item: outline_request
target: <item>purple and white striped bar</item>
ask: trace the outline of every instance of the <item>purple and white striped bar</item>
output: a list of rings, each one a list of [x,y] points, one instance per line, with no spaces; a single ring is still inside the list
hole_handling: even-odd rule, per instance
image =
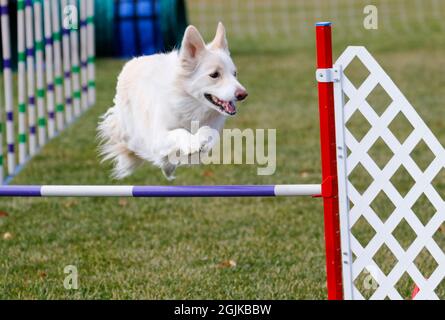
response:
[[[317,196],[321,194],[321,185],[317,184],[289,185],[226,185],[204,186],[118,186],[96,185],[44,185],[40,186],[32,185],[22,185],[0,186],[0,197],[264,197],[287,196]]]

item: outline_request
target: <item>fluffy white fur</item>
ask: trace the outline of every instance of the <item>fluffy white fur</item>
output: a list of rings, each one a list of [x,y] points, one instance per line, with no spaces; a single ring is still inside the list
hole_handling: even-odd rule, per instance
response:
[[[191,25],[186,29],[180,51],[176,50],[169,53],[134,58],[125,65],[118,78],[114,105],[102,116],[98,126],[98,136],[101,141],[100,152],[104,160],[112,160],[114,165],[112,176],[119,179],[128,176],[145,160],[161,168],[167,179],[173,179],[175,168],[182,163],[170,161],[169,155],[176,154],[188,157],[199,152],[208,153],[216,141],[212,137],[213,130],[221,131],[228,116],[236,112],[235,101],[244,99],[248,94],[236,78],[236,69],[229,53],[224,26],[219,22],[214,40],[206,45],[197,29]],[[199,121],[199,130],[195,133],[191,133],[191,121]]]

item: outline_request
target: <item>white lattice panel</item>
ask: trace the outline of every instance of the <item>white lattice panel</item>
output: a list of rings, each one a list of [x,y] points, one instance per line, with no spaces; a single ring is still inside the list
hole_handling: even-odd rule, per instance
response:
[[[445,202],[432,182],[445,166],[445,150],[401,92],[376,61],[364,47],[348,47],[336,62],[335,68],[344,71],[353,60],[358,59],[368,69],[369,74],[360,85],[354,85],[342,71],[341,80],[335,84],[336,124],[337,136],[341,234],[345,299],[361,299],[365,298],[378,299],[405,299],[397,289],[401,278],[411,280],[413,290],[416,284],[419,290],[415,299],[438,299],[437,291],[439,285],[443,285],[445,273],[445,259],[444,248],[434,240],[437,232],[444,232],[443,228],[445,219]],[[392,101],[382,113],[378,112],[368,103],[367,98],[379,83]],[[435,212],[424,225],[412,208],[423,194],[427,198]],[[369,152],[377,140],[382,140],[393,155],[384,165],[378,165]],[[421,169],[412,156],[413,149],[420,143],[425,143],[434,156],[425,169]],[[382,191],[392,204],[393,211],[386,219],[382,219],[373,208],[375,199]],[[357,113],[369,123],[369,129],[362,137],[357,138],[348,127],[348,121]],[[405,118],[412,128],[406,139],[402,142],[396,137],[397,133],[390,130],[391,124],[397,117]],[[414,235],[412,242],[403,247],[394,234],[396,228],[403,223],[407,223],[408,227]],[[397,171],[402,169],[406,172],[404,178],[408,178],[414,182],[403,195],[391,180]],[[364,243],[358,240],[359,236],[353,229],[359,220],[372,228],[370,239]],[[359,190],[357,184],[351,181],[352,174],[359,167],[365,169],[365,175],[370,176],[370,182]],[[416,264],[419,254],[426,254],[430,259],[427,266],[432,270],[426,277]],[[389,267],[376,258],[381,249],[395,261]]]

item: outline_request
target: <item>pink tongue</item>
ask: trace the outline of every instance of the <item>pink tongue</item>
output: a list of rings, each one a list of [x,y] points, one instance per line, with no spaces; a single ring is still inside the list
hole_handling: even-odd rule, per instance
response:
[[[224,109],[229,113],[234,113],[236,110],[235,106],[231,103],[227,103],[226,105],[225,103]]]

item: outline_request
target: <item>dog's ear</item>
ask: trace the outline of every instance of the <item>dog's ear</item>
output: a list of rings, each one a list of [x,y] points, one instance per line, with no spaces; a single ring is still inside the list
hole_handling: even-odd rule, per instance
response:
[[[217,28],[216,34],[214,39],[213,40],[210,45],[210,48],[215,49],[222,49],[228,51],[228,41],[227,43],[225,28],[221,21],[220,23],[219,21]]]
[[[198,30],[194,26],[190,25],[185,31],[181,47],[180,53],[183,60],[188,61],[193,61],[206,49],[204,41]]]

